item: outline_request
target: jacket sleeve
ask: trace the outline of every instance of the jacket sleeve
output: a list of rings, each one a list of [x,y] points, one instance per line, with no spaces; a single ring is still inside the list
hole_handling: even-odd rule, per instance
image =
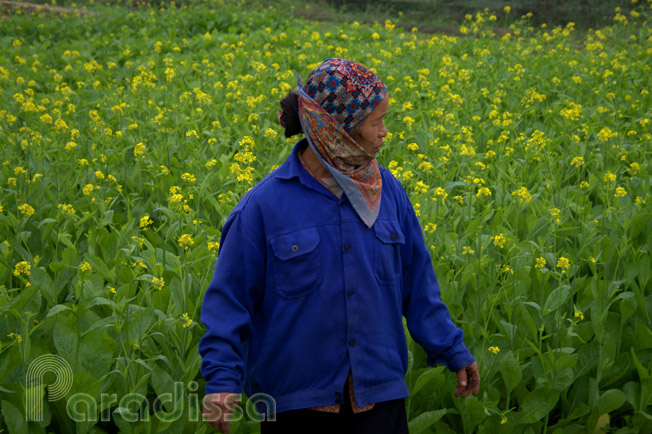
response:
[[[401,255],[403,266],[403,313],[406,318],[408,329],[414,341],[421,345],[428,356],[427,363],[431,366],[444,363],[452,372],[457,372],[475,361],[472,355],[463,342],[464,332],[454,325],[447,307],[440,298],[440,291],[434,271],[431,256],[424,239],[420,224],[407,195],[401,185],[399,189],[400,215],[401,225],[405,238],[405,243],[402,247]]]
[[[246,224],[244,216],[239,212],[234,212],[229,217],[222,230],[219,253],[212,282],[205,293],[201,309],[200,320],[204,325],[206,330],[199,343],[199,351],[202,357],[201,372],[206,381],[206,394],[221,392],[242,393],[244,363],[248,341],[253,329],[254,307],[262,296],[264,290],[265,268],[265,245],[260,236]]]

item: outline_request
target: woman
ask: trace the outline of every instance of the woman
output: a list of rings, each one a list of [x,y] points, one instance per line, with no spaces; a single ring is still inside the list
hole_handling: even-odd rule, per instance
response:
[[[407,433],[404,397],[409,395],[404,378],[407,368],[407,349],[402,317],[406,318],[411,336],[426,350],[430,366],[441,362],[458,375],[457,396],[477,395],[480,379],[475,361],[463,342],[463,332],[452,324],[447,308],[440,300],[437,281],[417,217],[402,186],[375,158],[387,133],[383,120],[388,108],[387,88],[374,73],[357,63],[342,59],[328,59],[311,72],[305,83],[283,100],[278,118],[288,138],[303,131],[305,138],[297,142],[288,160],[247,193],[230,215],[222,231],[220,252],[213,281],[206,292],[200,317],[207,330],[198,347],[203,358],[202,373],[206,380],[205,415],[216,429],[228,432],[229,421],[220,416],[234,408],[224,403],[228,395],[265,393],[274,399],[276,420],[261,423],[261,432]]]

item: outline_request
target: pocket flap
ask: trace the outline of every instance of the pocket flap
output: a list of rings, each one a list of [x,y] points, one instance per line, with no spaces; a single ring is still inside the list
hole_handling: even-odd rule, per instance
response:
[[[377,220],[373,226],[375,233],[378,239],[384,243],[389,244],[404,244],[405,240],[404,236],[397,221],[391,220]]]
[[[279,259],[284,261],[303,255],[312,251],[316,248],[319,243],[319,234],[316,228],[313,227],[283,235],[269,241],[275,256]]]

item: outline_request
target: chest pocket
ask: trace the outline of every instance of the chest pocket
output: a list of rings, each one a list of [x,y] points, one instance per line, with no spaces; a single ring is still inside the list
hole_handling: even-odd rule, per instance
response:
[[[377,279],[382,282],[395,282],[399,279],[401,272],[400,245],[405,244],[405,239],[398,222],[391,220],[377,220],[373,226],[376,238],[374,263],[375,261],[375,271]]]
[[[276,288],[280,295],[286,298],[294,298],[306,295],[318,288],[321,283],[321,264],[318,246],[320,241],[319,234],[316,228],[309,228],[283,235],[269,241],[274,254],[272,267]]]

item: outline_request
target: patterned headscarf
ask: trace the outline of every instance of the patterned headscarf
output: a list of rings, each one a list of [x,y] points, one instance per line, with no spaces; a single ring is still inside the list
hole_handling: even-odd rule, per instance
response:
[[[344,59],[328,59],[312,71],[308,77],[305,86],[301,86],[301,78],[297,75],[298,84],[297,91],[299,102],[299,116],[303,130],[315,154],[328,170],[347,196],[356,212],[368,227],[372,227],[379,213],[382,188],[382,179],[376,159],[361,146],[348,134],[348,130],[363,119],[381,103],[387,93],[387,88],[375,74],[360,64]]]

